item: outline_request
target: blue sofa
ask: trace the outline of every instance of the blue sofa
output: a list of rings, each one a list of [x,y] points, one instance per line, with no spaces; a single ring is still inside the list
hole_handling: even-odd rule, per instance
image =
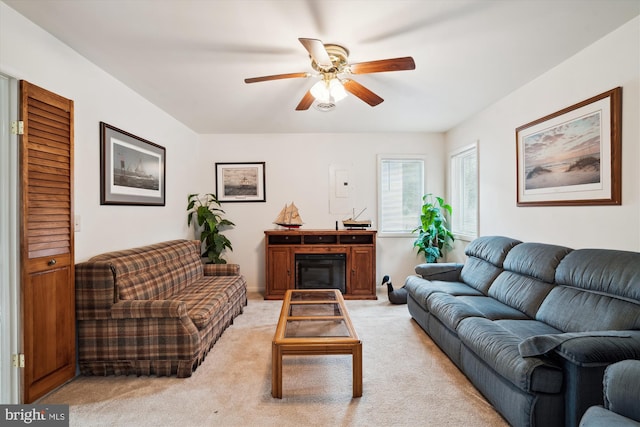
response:
[[[464,264],[422,264],[416,267],[416,274],[407,278],[405,284],[408,294],[408,310],[416,321],[512,426],[577,426],[587,407],[603,404],[603,373],[608,365],[626,359],[640,359],[640,253],[600,249],[572,249],[561,246],[539,243],[526,243],[504,236],[485,236],[475,240],[466,247],[467,259]]]
[[[611,365],[606,368],[603,382],[604,392],[604,405],[592,406],[585,413],[580,422],[580,427],[623,427],[640,426],[640,360],[625,360]]]

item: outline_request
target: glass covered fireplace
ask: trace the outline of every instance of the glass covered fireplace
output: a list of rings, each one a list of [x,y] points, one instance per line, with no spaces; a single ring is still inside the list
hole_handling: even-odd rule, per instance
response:
[[[295,285],[296,289],[339,289],[342,293],[346,292],[345,284],[346,282],[346,254],[327,253],[329,254],[295,254]]]

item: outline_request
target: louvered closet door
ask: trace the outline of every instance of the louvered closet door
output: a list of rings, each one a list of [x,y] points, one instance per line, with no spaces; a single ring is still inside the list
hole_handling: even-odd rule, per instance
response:
[[[23,390],[23,403],[30,403],[75,376],[75,311],[73,233],[73,101],[69,100],[21,80],[21,119],[24,123],[24,133],[21,139],[21,275],[23,326],[23,348],[25,359]]]

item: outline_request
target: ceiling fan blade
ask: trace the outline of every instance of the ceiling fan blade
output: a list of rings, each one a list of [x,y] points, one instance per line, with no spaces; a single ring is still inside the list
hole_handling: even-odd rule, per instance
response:
[[[350,64],[350,69],[352,74],[362,74],[393,71],[410,70],[415,69],[415,63],[412,57],[403,57],[399,58],[362,62],[363,63]]]
[[[385,101],[380,97],[362,85],[357,82],[353,80],[346,80],[342,82],[345,89],[371,106],[375,106]]]
[[[332,63],[328,53],[325,48],[323,42],[317,39],[299,38],[299,40],[305,48],[309,53],[311,57],[321,69],[327,70],[333,67],[333,63]]]
[[[315,99],[309,89],[306,93],[296,108],[297,111],[301,111],[306,110],[311,106]]]
[[[301,72],[299,73],[291,73],[274,75],[266,76],[251,78],[244,79],[245,83],[253,83],[267,81],[282,79],[297,78],[303,78],[310,77],[311,73]]]

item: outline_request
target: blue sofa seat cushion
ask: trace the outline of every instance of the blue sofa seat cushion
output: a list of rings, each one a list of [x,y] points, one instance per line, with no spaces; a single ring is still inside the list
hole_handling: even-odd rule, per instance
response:
[[[427,299],[434,293],[445,293],[453,295],[482,295],[482,293],[472,288],[461,282],[451,282],[435,280],[431,281],[426,280],[418,276],[410,276],[406,279],[404,287],[417,303],[427,311]]]
[[[563,374],[559,365],[551,359],[544,357],[531,357],[525,358],[520,355],[518,347],[522,338],[504,327],[500,322],[478,317],[469,317],[460,322],[457,329],[458,335],[464,345],[473,352],[496,372],[519,389],[528,392],[558,393],[562,390],[563,380]],[[541,325],[542,330],[547,326]]]
[[[430,295],[427,301],[427,309],[451,330],[455,330],[460,322],[467,317],[484,317],[492,320],[497,319],[520,319],[524,320],[529,319],[525,314],[492,298],[483,296],[454,296],[441,293]]]
[[[585,413],[580,423],[580,427],[640,427],[640,422],[636,422],[619,414],[610,411],[600,406],[591,406]]]

